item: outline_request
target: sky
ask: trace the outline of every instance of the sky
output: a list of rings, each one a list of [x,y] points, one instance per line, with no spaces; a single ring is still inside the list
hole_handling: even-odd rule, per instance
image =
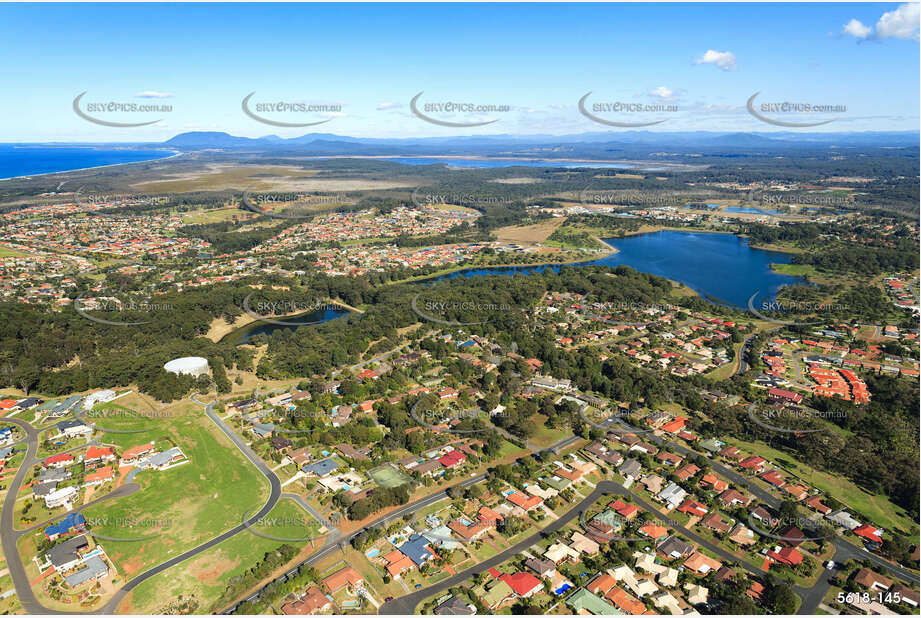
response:
[[[579,102],[589,91],[583,109],[603,122],[660,122],[644,131],[790,131],[752,116],[745,105],[756,92],[753,108],[769,119],[800,123],[834,120],[808,131],[886,131],[919,129],[919,5],[898,3],[664,4],[115,4],[0,4],[0,78],[4,86],[0,131],[1,142],[157,142],[187,131],[224,131],[234,135],[291,137],[317,131],[360,137],[410,137],[501,134],[563,134],[631,130],[593,120],[579,110]],[[832,112],[775,112],[765,104],[788,103],[836,106]],[[507,106],[509,110],[440,112],[434,103]],[[324,111],[272,111],[264,105],[273,102],[326,106]],[[107,122],[157,122],[139,127],[112,127],[83,118],[74,111],[74,99],[85,91],[77,106],[88,117]],[[247,109],[268,121],[323,124],[297,128],[269,125],[244,113],[242,102],[252,92]],[[157,107],[155,111],[110,111],[109,103]],[[468,124],[495,120],[487,126],[444,127],[437,121]],[[615,110],[615,104],[664,107]],[[409,103],[420,91],[415,110]]]

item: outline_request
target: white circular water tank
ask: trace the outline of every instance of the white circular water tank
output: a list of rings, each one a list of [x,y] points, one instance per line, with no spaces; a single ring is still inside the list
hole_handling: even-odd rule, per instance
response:
[[[162,367],[167,371],[179,375],[190,375],[196,377],[209,374],[209,365],[207,359],[200,357],[184,357],[169,361]]]

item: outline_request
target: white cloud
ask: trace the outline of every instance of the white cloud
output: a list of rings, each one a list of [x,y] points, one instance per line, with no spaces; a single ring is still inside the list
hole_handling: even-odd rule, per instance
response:
[[[842,28],[842,34],[853,36],[860,39],[865,39],[872,33],[872,29],[856,19],[852,19]]]
[[[921,6],[917,3],[907,3],[901,5],[895,10],[883,14],[876,25],[876,37],[881,39],[888,38],[908,39],[919,40],[919,22],[921,22]]]
[[[649,91],[648,94],[653,97],[663,100],[670,100],[675,97],[677,93],[670,89],[665,86],[659,86],[659,87]]]
[[[396,109],[402,107],[403,103],[391,102],[381,102],[375,109],[379,111],[381,110],[385,110]]]
[[[169,98],[173,97],[173,94],[169,93],[160,92],[151,90],[139,92],[133,95],[138,98],[145,98],[156,99]]]
[[[919,40],[919,22],[921,22],[921,6],[917,3],[907,3],[901,5],[896,9],[883,14],[874,27],[867,26],[857,19],[852,19],[842,28],[842,35],[852,36],[860,40],[871,39],[879,40],[890,38]]]
[[[699,58],[695,60],[694,64],[712,64],[720,68],[725,71],[735,71],[737,68],[736,59],[733,53],[727,51],[723,52],[713,50],[709,50]]]

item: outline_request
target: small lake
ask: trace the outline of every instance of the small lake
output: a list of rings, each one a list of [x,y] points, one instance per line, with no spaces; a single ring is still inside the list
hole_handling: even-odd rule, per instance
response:
[[[792,254],[751,248],[748,240],[731,234],[690,232],[667,230],[658,232],[608,239],[604,241],[619,251],[615,254],[595,260],[572,265],[618,266],[627,265],[639,271],[667,278],[685,284],[711,301],[740,308],[747,308],[749,297],[758,291],[754,304],[773,299],[783,286],[806,283],[806,278],[775,273],[770,267],[771,263],[786,264],[791,262]],[[432,280],[450,279],[459,276],[508,275],[538,273],[549,268],[559,273],[560,265],[481,268],[465,270],[438,277]]]
[[[727,207],[723,212],[730,213],[752,214],[773,215],[780,215],[785,214],[773,209],[762,209],[750,207]]]
[[[321,309],[291,316],[270,318],[278,322],[288,322],[293,323],[284,325],[269,322],[257,321],[246,325],[232,331],[220,339],[220,343],[232,343],[236,345],[243,345],[249,343],[252,338],[258,335],[265,335],[270,336],[276,331],[288,329],[292,330],[306,326],[314,325],[329,321],[349,314],[349,310],[326,307]]]

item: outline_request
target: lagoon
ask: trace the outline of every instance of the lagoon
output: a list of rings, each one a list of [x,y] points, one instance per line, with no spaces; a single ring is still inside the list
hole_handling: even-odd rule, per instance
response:
[[[771,270],[771,263],[789,264],[793,256],[787,253],[751,248],[749,240],[732,234],[665,230],[657,232],[605,239],[618,252],[595,260],[570,264],[554,264],[533,266],[483,267],[467,268],[447,274],[418,280],[417,284],[463,277],[521,274],[525,275],[550,269],[558,273],[562,267],[603,266],[612,267],[627,265],[639,271],[659,276],[685,284],[712,302],[747,310],[749,298],[756,293],[755,306],[775,299],[778,291],[784,286],[807,283],[805,278],[777,273]],[[229,332],[221,341],[243,345],[259,334],[271,335],[275,331],[288,328],[292,329],[324,322],[347,315],[349,311],[327,308],[294,316],[282,317],[277,321],[300,323],[297,325],[281,325],[258,321]]]
[[[291,324],[280,324],[258,320],[234,330],[221,338],[220,342],[225,343],[229,342],[235,345],[243,345],[249,343],[251,339],[259,335],[271,336],[275,331],[287,329],[294,329],[326,322],[349,314],[349,310],[327,307],[291,316],[276,317],[270,318],[278,322],[286,322]]]
[[[792,254],[751,248],[748,239],[725,233],[706,233],[666,230],[652,233],[603,240],[618,252],[596,260],[570,265],[575,267],[587,265],[612,267],[620,265],[627,265],[639,271],[663,277],[685,284],[711,301],[739,308],[747,308],[749,298],[757,292],[756,303],[772,300],[783,286],[807,283],[805,278],[777,273],[771,270],[771,263],[786,264],[791,262]],[[550,268],[559,273],[560,265],[530,266],[475,268],[444,275],[435,279],[448,279],[460,276],[468,276],[528,274]]]

